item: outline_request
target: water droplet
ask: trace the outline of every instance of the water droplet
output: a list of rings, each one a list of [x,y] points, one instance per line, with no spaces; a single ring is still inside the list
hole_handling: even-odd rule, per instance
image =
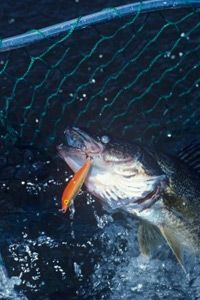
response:
[[[74,262],[74,271],[77,276],[78,277],[82,277],[82,273],[81,268],[78,263]]]
[[[13,24],[15,21],[14,17],[13,19],[12,17],[8,22],[9,24]]]
[[[106,136],[102,136],[101,139],[102,143],[106,144],[109,143],[110,139],[109,137],[105,135]]]
[[[166,52],[166,57],[170,57],[171,56],[171,52],[169,51]]]
[[[69,207],[70,215],[70,219],[73,220],[75,212],[75,210],[74,201],[72,201]]]

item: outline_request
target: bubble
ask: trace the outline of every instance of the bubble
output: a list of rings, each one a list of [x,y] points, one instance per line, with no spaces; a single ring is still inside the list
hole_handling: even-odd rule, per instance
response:
[[[93,85],[96,81],[93,77],[90,81],[90,83],[93,83]]]
[[[101,142],[105,144],[109,143],[110,139],[109,137],[105,135],[106,136],[102,136],[101,138]]]
[[[9,24],[13,24],[15,21],[14,17],[13,19],[12,17],[8,22]]]
[[[164,56],[165,57],[170,57],[171,56],[171,52],[169,51],[167,51]]]

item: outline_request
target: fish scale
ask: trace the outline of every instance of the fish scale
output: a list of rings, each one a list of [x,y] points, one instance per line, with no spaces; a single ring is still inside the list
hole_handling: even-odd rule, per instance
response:
[[[199,238],[200,236],[199,216],[200,212],[200,187],[199,182],[200,178],[197,172],[191,167],[191,163],[199,163],[193,149],[199,149],[200,145],[190,146],[182,150],[181,155],[177,157],[160,153],[152,152],[137,144],[117,141],[108,138],[106,143],[103,143],[104,139],[98,139],[77,128],[68,129],[65,138],[67,145],[63,145],[59,150],[62,156],[69,166],[75,173],[78,169],[80,164],[83,164],[88,156],[92,158],[92,167],[85,183],[89,192],[98,198],[102,200],[103,207],[113,212],[120,209],[140,219],[140,229],[138,235],[138,239],[142,253],[147,253],[150,248],[152,252],[154,247],[161,238],[163,236],[185,272],[183,258],[184,248],[191,252],[199,252],[200,246]],[[128,170],[129,166],[131,176],[127,178]],[[154,242],[152,237],[156,237]]]

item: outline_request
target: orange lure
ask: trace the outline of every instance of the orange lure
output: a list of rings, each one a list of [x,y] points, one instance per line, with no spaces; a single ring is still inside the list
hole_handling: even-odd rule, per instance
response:
[[[76,196],[79,192],[86,178],[91,166],[91,160],[89,159],[87,159],[85,163],[75,174],[69,182],[65,188],[62,195],[62,209],[59,211],[62,211],[64,213],[66,212],[71,202]]]

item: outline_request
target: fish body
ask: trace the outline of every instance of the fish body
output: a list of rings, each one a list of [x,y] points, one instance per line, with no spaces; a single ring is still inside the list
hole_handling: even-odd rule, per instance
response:
[[[104,207],[110,211],[123,210],[137,217],[142,221],[138,239],[140,244],[141,251],[145,254],[149,252],[159,235],[163,236],[180,263],[182,264],[181,250],[185,247],[193,251],[199,251],[200,247],[199,237],[200,237],[199,215],[200,211],[200,178],[198,173],[191,166],[193,162],[192,156],[195,156],[194,148],[188,148],[191,156],[180,157],[179,158],[152,152],[135,143],[127,143],[119,141],[113,141],[108,138],[93,137],[85,132],[77,128],[68,128],[65,132],[65,144],[58,147],[59,153],[73,171],[76,172],[89,156],[93,161],[90,173],[85,182],[86,186],[90,193],[101,199]]]
[[[64,213],[66,212],[71,202],[76,196],[79,192],[84,182],[84,181],[87,176],[91,166],[91,160],[89,159],[87,159],[84,164],[75,174],[69,182],[64,190],[62,195],[62,199],[61,204],[62,202],[62,207],[61,211]]]

